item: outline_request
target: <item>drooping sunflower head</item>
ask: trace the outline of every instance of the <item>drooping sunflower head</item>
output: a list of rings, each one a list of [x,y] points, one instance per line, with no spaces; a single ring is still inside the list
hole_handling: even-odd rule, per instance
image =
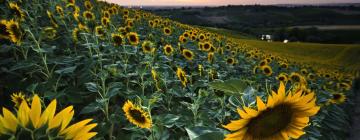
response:
[[[191,50],[187,49],[183,49],[182,54],[186,59],[190,61],[193,60],[194,56],[194,54]]]
[[[51,24],[56,28],[58,27],[57,21],[55,19],[53,15],[50,11],[47,10],[47,14],[49,19],[50,19]]]
[[[277,76],[277,80],[285,83],[288,81],[288,75],[285,73],[281,73]]]
[[[125,113],[125,115],[128,120],[128,121],[137,126],[137,127],[150,129],[152,125],[152,121],[150,118],[148,113],[139,106],[138,105],[134,105],[129,99],[123,106],[122,109]]]
[[[166,45],[165,45],[163,49],[164,49],[165,55],[169,56],[172,55],[173,51],[174,51],[173,47],[169,44],[168,44]]]
[[[8,30],[7,29],[7,25],[8,21],[6,20],[0,20],[0,39],[9,39],[10,38],[10,34]]]
[[[138,45],[139,43],[139,38],[138,34],[134,32],[131,32],[127,34],[127,38],[129,43],[134,46]]]
[[[230,65],[234,65],[235,64],[235,60],[232,56],[230,59],[229,57],[226,61],[226,63]]]
[[[7,22],[6,28],[8,33],[10,33],[9,36],[11,41],[16,44],[19,45],[21,44],[22,36],[22,31],[20,27],[18,22],[13,20],[11,20]]]
[[[113,34],[111,35],[114,45],[116,46],[120,46],[124,44],[124,37],[120,34]]]
[[[27,102],[25,101],[27,101],[25,95],[21,92],[17,92],[19,93],[14,93],[11,95],[11,99],[13,100],[11,100],[15,105],[14,106],[18,108],[23,101]]]
[[[214,59],[214,53],[213,52],[209,52],[207,56],[207,58],[208,62],[212,63]]]
[[[80,31],[82,31],[78,28],[74,28],[72,32],[72,37],[75,42],[77,42],[79,39]]]
[[[83,12],[83,16],[86,20],[90,21],[91,20],[95,20],[95,15],[90,11],[85,11]]]
[[[241,118],[238,120],[232,121],[228,124],[223,126],[228,129],[236,132],[226,135],[225,140],[242,140],[265,139],[287,140],[291,138],[296,139],[303,135],[305,133],[303,129],[308,125],[309,121],[309,117],[316,115],[320,108],[320,107],[316,105],[316,98],[314,92],[312,92],[304,96],[301,91],[294,93],[290,92],[286,93],[285,89],[285,85],[281,82],[277,93],[273,92],[267,98],[267,103],[265,104],[259,96],[256,100],[257,104],[257,110],[253,109],[249,107],[243,107],[243,109],[238,109],[237,111]]]
[[[58,6],[57,4],[56,9],[57,14],[61,16],[62,17],[64,17],[64,12],[63,8],[59,5]]]
[[[25,16],[25,14],[22,10],[17,4],[18,3],[12,2],[11,3],[10,1],[9,6],[12,12],[18,19],[23,20],[24,20]]]
[[[171,35],[172,32],[170,28],[168,27],[167,27],[163,28],[163,30],[164,34],[168,36]]]
[[[182,68],[178,67],[176,72],[177,76],[181,82],[184,87],[186,87],[186,85],[188,82],[185,71],[182,69]]]
[[[142,44],[142,49],[144,53],[153,53],[155,51],[154,44],[150,41],[144,41]]]
[[[43,33],[44,31],[44,36],[48,38],[49,39],[54,39],[56,37],[56,33],[57,33],[56,29],[52,27],[46,27],[45,29],[44,27]]]
[[[263,72],[263,74],[267,76],[271,76],[273,72],[271,67],[268,65],[264,65],[266,66],[262,66],[261,68]]]
[[[342,93],[335,93],[331,95],[333,96],[332,97],[329,101],[330,103],[337,104],[341,104],[345,102],[346,100],[346,96]]]

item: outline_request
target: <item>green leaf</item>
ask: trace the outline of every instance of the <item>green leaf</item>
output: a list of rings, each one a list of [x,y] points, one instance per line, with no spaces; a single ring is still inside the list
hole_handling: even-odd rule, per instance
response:
[[[238,79],[230,79],[232,80],[222,81],[218,81],[210,83],[209,85],[214,89],[222,91],[228,94],[232,94],[241,95],[245,92],[244,91],[248,85],[247,84],[247,83],[242,80]]]
[[[86,88],[90,91],[93,92],[98,92],[98,87],[96,83],[90,82],[89,83],[85,83]]]
[[[68,67],[63,69],[57,70],[56,69],[55,73],[60,74],[64,74],[73,73],[75,70],[77,66],[72,66],[74,67]]]
[[[98,103],[97,102],[93,102],[91,103],[86,106],[81,110],[80,114],[85,114],[95,112],[101,109]]]
[[[198,126],[189,128],[187,127],[185,128],[187,132],[190,139],[191,140],[223,140],[224,138],[224,134],[218,129],[209,127]]]

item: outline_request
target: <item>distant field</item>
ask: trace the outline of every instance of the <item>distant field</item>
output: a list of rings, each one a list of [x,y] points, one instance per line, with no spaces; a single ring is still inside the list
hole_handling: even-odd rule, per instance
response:
[[[248,37],[244,37],[240,34],[234,34],[234,31],[222,29],[211,28],[210,27],[211,31],[226,35],[233,34],[233,35],[229,36],[235,38],[240,42],[248,45],[251,47],[255,47],[270,53],[279,55],[295,61],[309,64],[313,64],[315,67],[324,68],[343,68],[349,71],[360,70],[360,44],[329,44],[307,43],[293,42],[289,43],[275,42],[267,42],[254,39],[249,39]]]
[[[309,25],[305,26],[295,26],[289,27],[290,29],[295,28],[304,29],[314,27],[320,30],[360,30],[360,25]]]

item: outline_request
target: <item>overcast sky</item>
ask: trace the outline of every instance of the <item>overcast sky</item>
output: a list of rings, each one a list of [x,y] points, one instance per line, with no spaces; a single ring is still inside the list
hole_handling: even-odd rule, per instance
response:
[[[332,3],[360,3],[360,0],[106,0],[106,1],[119,4],[122,5],[137,5],[135,6],[144,5],[230,5],[228,4],[237,5],[258,4],[262,4],[266,5],[271,4],[311,4]]]

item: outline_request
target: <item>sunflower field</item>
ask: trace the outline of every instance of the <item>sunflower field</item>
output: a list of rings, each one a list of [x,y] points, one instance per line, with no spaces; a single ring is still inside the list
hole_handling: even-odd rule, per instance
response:
[[[352,86],[356,73],[337,69],[320,69],[308,63],[301,63],[261,50],[229,37],[203,29],[173,21],[142,10],[125,8],[117,5],[95,0],[0,0],[0,103],[2,110],[0,114],[0,139],[25,140],[46,139],[53,140],[57,139],[140,140],[146,139],[155,140],[286,140],[290,139],[313,140],[317,139],[332,140],[345,139],[350,128],[351,97],[353,97]]]

